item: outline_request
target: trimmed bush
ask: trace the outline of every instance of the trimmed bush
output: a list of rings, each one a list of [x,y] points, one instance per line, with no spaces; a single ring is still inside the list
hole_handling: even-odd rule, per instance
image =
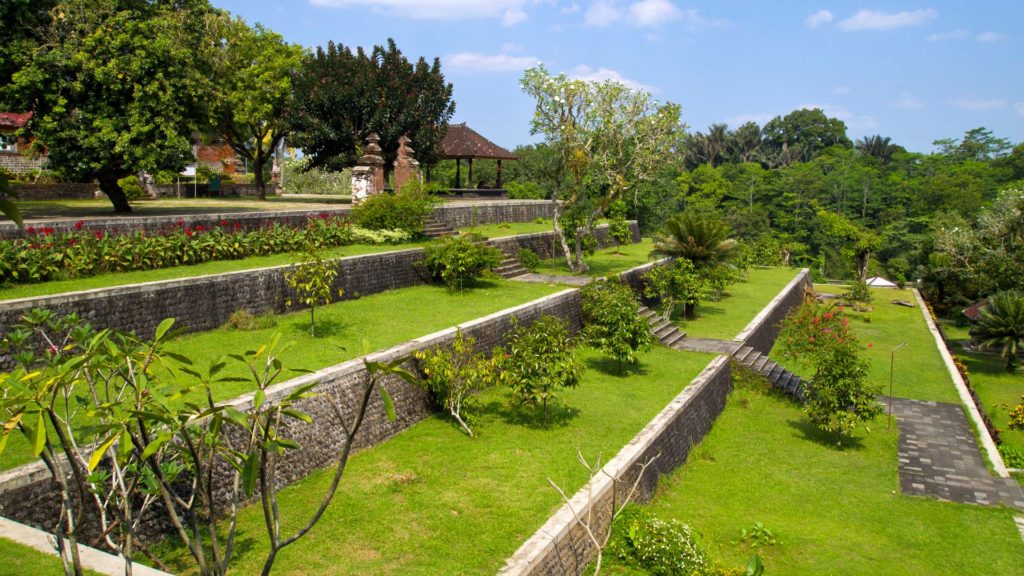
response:
[[[452,290],[461,290],[476,279],[497,267],[501,263],[502,255],[499,249],[483,244],[483,236],[472,234],[446,237],[438,240],[426,248],[425,264],[433,279],[439,280]]]
[[[402,230],[414,237],[422,237],[426,220],[438,201],[417,183],[413,182],[394,194],[384,193],[373,195],[353,209],[352,216],[355,223],[362,227],[374,230]]]

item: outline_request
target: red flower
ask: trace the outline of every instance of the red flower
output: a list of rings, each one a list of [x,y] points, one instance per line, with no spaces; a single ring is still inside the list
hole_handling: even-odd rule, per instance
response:
[[[868,350],[869,349],[873,348],[873,343],[868,343],[867,346]]]
[[[235,222],[233,226],[236,231],[240,230],[241,228],[241,227],[240,223],[236,222]]]
[[[102,240],[103,239],[105,235],[104,231],[100,230],[98,230],[93,232],[94,237],[98,240]]]
[[[815,341],[815,340],[814,336],[810,336],[808,339],[808,340],[810,343],[814,343]]]
[[[230,224],[229,223],[227,220],[221,220],[220,223],[221,226],[226,227]]]
[[[830,313],[825,313],[824,316],[825,319],[830,319],[832,318],[832,314]]]
[[[191,237],[193,234],[192,229],[188,227],[187,226],[185,230],[186,236]]]
[[[76,240],[73,238],[71,239],[69,239],[69,246],[73,246],[76,244]]]
[[[81,219],[74,224],[74,226],[76,231],[80,231],[85,223]]]
[[[320,219],[327,219],[327,217],[328,217],[326,213],[320,213],[319,216]]]

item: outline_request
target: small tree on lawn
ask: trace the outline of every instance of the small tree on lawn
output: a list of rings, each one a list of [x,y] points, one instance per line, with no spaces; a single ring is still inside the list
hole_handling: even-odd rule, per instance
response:
[[[1018,361],[1017,357],[1024,337],[1024,295],[1013,291],[999,293],[989,298],[987,306],[982,310],[977,323],[971,330],[971,335],[979,338],[981,348],[999,348],[1005,363],[1006,372],[1013,372],[1016,368]]]
[[[783,321],[780,337],[784,358],[809,362],[815,367],[815,374],[807,389],[807,401],[805,412],[816,427],[835,436],[838,444],[850,436],[858,425],[869,422],[883,411],[876,398],[881,392],[881,386],[868,384],[868,363],[859,356],[859,344],[849,327],[848,318],[843,316],[840,309],[830,305],[806,304]]]
[[[594,282],[582,288],[582,302],[585,325],[583,334],[589,343],[617,361],[619,374],[623,372],[623,363],[636,364],[638,352],[649,350],[653,341],[650,324],[638,315],[640,303],[630,288],[618,282],[616,278],[610,278],[602,282]]]
[[[433,277],[438,278],[451,290],[461,291],[469,284],[487,272],[497,267],[501,263],[502,254],[499,249],[484,244],[481,235],[471,235],[447,237],[438,240],[426,248],[425,265]]]
[[[625,203],[620,200],[616,200],[611,206],[608,211],[609,223],[609,235],[616,243],[616,254],[620,254],[620,246],[631,243],[633,238],[626,216],[627,209]]]
[[[454,418],[470,437],[475,436],[462,414],[465,402],[472,394],[494,385],[497,380],[497,358],[489,359],[486,354],[475,352],[475,339],[467,336],[458,328],[453,344],[450,349],[445,347],[417,352],[415,356],[424,375],[422,384],[432,395],[436,402]]]
[[[684,318],[691,319],[696,317],[696,307],[707,292],[707,283],[692,262],[684,258],[678,258],[671,263],[660,266],[656,266],[643,276],[644,293],[645,297],[658,299],[662,308],[662,317],[665,321],[669,321],[677,302],[684,304]]]
[[[333,284],[337,273],[337,264],[330,260],[325,259],[317,247],[311,241],[305,247],[301,257],[301,262],[290,271],[285,273],[285,279],[290,288],[296,293],[298,301],[310,308],[310,335],[315,337],[315,309],[318,305],[331,303],[334,292]],[[339,288],[338,297],[344,292]],[[292,301],[288,299],[287,304],[292,306]]]
[[[543,425],[548,426],[548,404],[556,398],[556,388],[573,388],[579,384],[584,366],[578,361],[565,321],[545,314],[528,326],[515,325],[510,338],[507,352],[502,359],[500,378],[502,383],[510,388],[513,406],[542,407]]]

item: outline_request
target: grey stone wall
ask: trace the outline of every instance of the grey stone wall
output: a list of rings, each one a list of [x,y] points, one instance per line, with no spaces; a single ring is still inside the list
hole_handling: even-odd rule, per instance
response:
[[[0,167],[11,173],[18,174],[26,173],[35,170],[39,170],[44,168],[46,164],[46,159],[42,157],[38,158],[32,158],[18,153],[0,152]]]
[[[591,516],[591,529],[601,537],[610,529],[611,517],[616,503],[624,501],[643,464],[656,457],[641,478],[633,500],[645,502],[652,497],[660,477],[685,463],[692,447],[703,439],[725,406],[726,398],[732,387],[728,358],[720,356],[714,360],[663,410],[604,467],[605,473],[620,480],[614,483],[607,475],[599,474],[573,496],[570,505],[580,517]],[[596,556],[596,549],[567,506],[563,506],[510,558],[499,574],[503,576],[543,575],[548,576],[578,576]]]
[[[541,200],[495,200],[493,201],[475,201],[451,202],[437,207],[434,212],[435,218],[452,228],[458,228],[484,224],[507,222],[528,222],[541,218],[550,219],[553,215],[553,205],[551,201]]]
[[[98,189],[97,184],[67,183],[58,184],[16,184],[11,186],[19,200],[49,200],[72,199],[93,199]]]
[[[741,342],[761,353],[767,355],[774,345],[779,333],[779,325],[789,312],[803,303],[806,289],[812,286],[809,269],[802,269],[796,276],[745,328],[734,340]]]

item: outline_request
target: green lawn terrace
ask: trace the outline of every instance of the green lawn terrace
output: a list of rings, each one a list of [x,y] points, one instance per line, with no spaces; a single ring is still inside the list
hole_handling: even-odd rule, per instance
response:
[[[541,426],[538,412],[509,409],[503,390],[492,389],[474,397],[472,426],[477,438],[468,438],[451,419],[435,415],[381,444],[353,456],[341,488],[322,522],[308,536],[280,554],[275,574],[494,574],[508,557],[562,504],[559,496],[548,484],[549,477],[571,494],[584,484],[588,476],[577,460],[577,448],[591,460],[600,454],[609,459],[696,376],[710,360],[710,355],[675,351],[658,346],[641,355],[638,367],[620,376],[614,363],[587,349],[579,355],[588,368],[578,388],[560,391],[548,429]],[[239,573],[256,573],[265,546],[260,509],[249,506],[240,517],[241,544],[235,570]],[[330,480],[330,473],[322,470],[281,491],[281,509],[296,522],[315,506],[316,497]],[[180,551],[169,541],[161,553],[178,570],[189,573]]]

